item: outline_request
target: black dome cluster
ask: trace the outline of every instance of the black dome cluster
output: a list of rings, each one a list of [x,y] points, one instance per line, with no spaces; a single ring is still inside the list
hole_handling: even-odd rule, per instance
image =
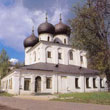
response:
[[[53,35],[63,34],[70,35],[70,30],[69,25],[68,27],[65,23],[64,25],[61,21],[59,23],[54,26],[51,24],[47,22],[40,24],[40,26],[38,28],[38,34],[46,33],[55,34]]]
[[[55,26],[50,23],[47,22],[47,15],[46,18],[46,22],[39,25],[38,28],[38,34],[48,33],[54,35],[65,34],[69,36],[70,36],[71,31],[70,33],[70,27],[67,25],[62,23],[61,14],[60,16],[60,22],[57,24]],[[38,36],[37,38],[34,34],[34,28],[32,31],[32,35],[28,37],[24,40],[24,47],[26,48],[27,47],[31,47],[38,43],[39,41]]]

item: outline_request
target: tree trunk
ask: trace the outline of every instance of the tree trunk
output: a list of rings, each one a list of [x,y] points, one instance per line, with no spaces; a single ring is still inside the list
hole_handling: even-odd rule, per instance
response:
[[[110,73],[108,73],[110,72],[106,73],[106,77],[107,81],[108,92],[110,92]]]

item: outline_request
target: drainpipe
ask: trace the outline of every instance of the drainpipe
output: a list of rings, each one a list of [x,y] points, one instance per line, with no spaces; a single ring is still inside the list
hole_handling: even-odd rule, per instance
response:
[[[57,74],[57,95],[58,93],[58,72]]]
[[[85,74],[84,76],[84,93],[85,91]]]
[[[19,81],[19,94],[20,96],[21,84],[21,71],[20,69]]]
[[[58,93],[58,72],[56,73],[57,79],[57,95]],[[57,68],[60,66],[57,64],[54,66]]]

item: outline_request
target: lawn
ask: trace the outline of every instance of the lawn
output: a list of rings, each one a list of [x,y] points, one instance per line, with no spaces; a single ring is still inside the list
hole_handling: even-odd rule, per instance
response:
[[[92,93],[75,93],[61,94],[58,95],[58,98],[57,98],[53,100],[60,101],[72,102],[83,103],[88,103],[99,104],[110,105],[110,93],[108,92],[94,92]]]
[[[0,96],[5,96],[10,97],[14,95],[4,92],[0,92]]]

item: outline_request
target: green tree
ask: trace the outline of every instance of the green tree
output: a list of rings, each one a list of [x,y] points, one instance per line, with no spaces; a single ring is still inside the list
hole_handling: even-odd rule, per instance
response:
[[[101,73],[105,73],[107,80],[108,87],[108,91],[110,91],[110,44],[109,40],[110,40],[109,32],[110,26],[109,28],[110,22],[108,18],[110,18],[110,8],[109,10],[110,5],[108,1],[109,0],[87,0],[87,2],[82,6],[79,5],[73,8],[74,14],[75,12],[75,16],[74,18],[70,20],[70,22],[72,29],[72,35],[73,43],[72,41],[73,46],[79,49],[83,49],[83,50],[87,51],[87,56],[89,60],[88,61],[89,67],[94,68],[92,69],[97,69],[101,71]]]
[[[3,77],[8,74],[9,70],[9,64],[10,66],[9,59],[8,55],[4,49],[3,49],[0,54],[0,76]]]
[[[23,64],[25,63],[19,62],[17,62],[14,66],[16,67],[14,68],[19,68],[25,65]]]

